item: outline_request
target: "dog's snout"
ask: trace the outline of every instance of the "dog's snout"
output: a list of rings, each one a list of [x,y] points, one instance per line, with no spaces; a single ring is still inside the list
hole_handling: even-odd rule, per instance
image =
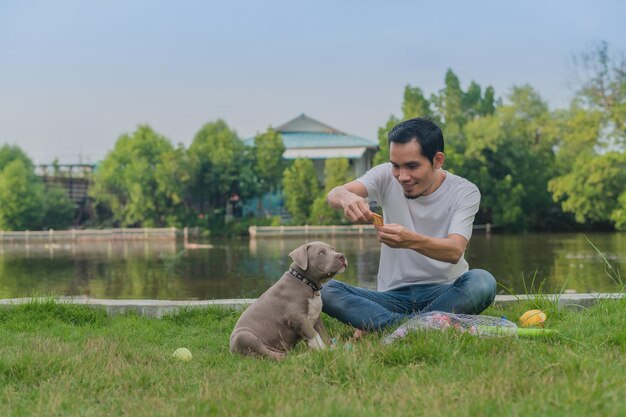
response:
[[[343,263],[345,263],[346,258],[345,257],[344,255],[340,253],[340,254],[337,255],[337,259]]]

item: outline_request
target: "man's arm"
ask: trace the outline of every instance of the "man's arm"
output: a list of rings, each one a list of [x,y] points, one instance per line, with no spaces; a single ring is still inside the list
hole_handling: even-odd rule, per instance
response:
[[[377,227],[379,241],[393,248],[402,248],[411,249],[430,258],[455,264],[461,259],[468,241],[460,234],[451,234],[446,238],[435,238],[413,232],[398,224],[389,224]],[[371,223],[373,216],[365,199],[368,195],[366,187],[358,181],[354,181],[334,188],[328,193],[327,200],[331,207],[338,209],[343,209],[345,217],[354,223]]]
[[[368,195],[366,187],[359,181],[353,181],[346,184],[335,187],[327,194],[327,201],[334,209],[342,209],[346,218],[353,223],[370,223],[373,218],[370,210],[369,205],[365,199]]]
[[[387,224],[389,225],[376,226],[379,239],[379,241],[393,248],[400,248],[411,249],[423,255],[433,259],[454,264],[458,263],[464,253],[467,243],[467,239],[461,235],[457,234],[451,234],[444,238],[436,238],[413,232],[398,224]]]

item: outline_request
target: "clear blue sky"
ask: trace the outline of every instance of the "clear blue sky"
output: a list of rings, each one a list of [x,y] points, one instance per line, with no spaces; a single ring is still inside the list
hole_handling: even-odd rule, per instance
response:
[[[130,0],[54,1],[0,0],[0,144],[18,144],[38,163],[52,162],[55,157],[64,162],[94,162],[104,157],[121,134],[133,131],[137,125],[146,122],[173,142],[188,145],[203,123],[222,118],[244,138],[304,113],[348,133],[375,139],[378,128],[393,114],[399,116],[404,85],[420,86],[428,95],[441,89],[446,69],[451,67],[461,80],[464,89],[473,79],[483,87],[493,85],[501,98],[514,85],[531,84],[553,108],[567,106],[574,90],[567,83],[573,69],[571,57],[598,41],[607,41],[611,50],[626,53],[626,2],[602,0],[576,1],[370,1],[362,0],[272,1],[190,1]]]

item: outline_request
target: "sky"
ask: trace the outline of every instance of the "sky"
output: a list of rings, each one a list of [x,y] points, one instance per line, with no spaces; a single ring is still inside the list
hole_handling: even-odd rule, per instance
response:
[[[497,97],[504,98],[513,86],[531,84],[552,109],[567,107],[574,93],[572,57],[605,40],[611,52],[626,53],[626,2],[615,0],[438,1],[370,0],[265,1],[58,0],[52,1],[0,0],[0,144],[19,145],[36,163],[92,163],[103,159],[122,134],[132,133],[140,124],[147,124],[174,143],[189,146],[196,132],[206,123],[222,119],[244,139],[273,127],[304,113],[346,133],[376,140],[378,129],[393,115],[400,117],[404,86],[420,87],[428,96],[443,88],[446,70],[453,69],[465,90],[471,81],[495,88]]]

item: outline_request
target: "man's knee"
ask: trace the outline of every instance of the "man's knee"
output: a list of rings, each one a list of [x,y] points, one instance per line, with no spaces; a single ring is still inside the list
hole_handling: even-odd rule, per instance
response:
[[[338,295],[345,292],[344,285],[339,281],[332,279],[325,283],[322,287],[320,292],[322,300],[323,305],[329,303],[331,305]]]
[[[495,298],[497,285],[495,279],[492,274],[485,270],[481,269],[474,269],[469,271],[470,277],[470,287],[472,292],[478,297],[483,299],[487,306],[491,304]]]
[[[331,279],[322,286],[321,292],[322,298],[326,295],[336,294],[338,292],[343,292],[344,290],[343,285],[341,282],[334,279]]]

